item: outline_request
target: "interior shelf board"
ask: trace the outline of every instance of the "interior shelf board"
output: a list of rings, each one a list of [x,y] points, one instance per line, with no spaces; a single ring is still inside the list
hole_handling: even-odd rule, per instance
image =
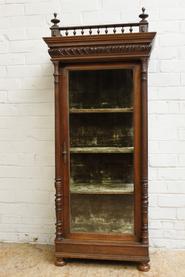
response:
[[[71,147],[70,150],[71,153],[133,153],[134,149],[134,147]]]
[[[130,108],[126,107],[124,108],[87,108],[89,109],[85,108],[81,109],[82,108],[77,109],[79,108],[72,108],[70,109],[70,113],[126,113],[133,112],[133,107]]]
[[[87,191],[83,190],[85,191],[79,191],[71,190],[69,191],[73,194],[92,194],[90,195],[94,194],[101,195],[107,195],[105,194],[112,195],[133,195],[133,192],[115,191],[111,190],[113,191],[100,191],[102,192],[98,191],[94,191],[90,192],[91,191]]]
[[[134,192],[134,185],[135,184],[131,183],[112,185],[108,183],[106,184],[71,184],[70,188],[70,192],[73,194],[117,194],[132,195]]]

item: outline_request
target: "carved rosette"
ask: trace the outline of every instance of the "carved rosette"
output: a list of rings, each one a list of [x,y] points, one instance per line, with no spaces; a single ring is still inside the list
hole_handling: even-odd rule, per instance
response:
[[[59,56],[63,57],[78,56],[98,55],[99,54],[103,55],[120,54],[120,53],[125,54],[132,52],[150,52],[152,44],[151,46],[150,42],[149,44],[129,44],[115,45],[91,46],[68,47],[53,48],[49,49],[49,53],[52,58],[54,58]]]

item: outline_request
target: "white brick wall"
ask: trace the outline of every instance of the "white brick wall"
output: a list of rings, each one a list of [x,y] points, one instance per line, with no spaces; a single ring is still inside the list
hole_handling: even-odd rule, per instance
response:
[[[157,35],[149,66],[149,181],[150,203],[149,219],[150,227],[150,245],[156,247],[185,248],[185,0],[179,0],[137,0],[77,0],[0,0],[0,7],[0,241],[53,243],[55,218],[54,211],[54,117],[52,67],[50,63],[46,45],[41,38],[45,36],[50,36],[49,27],[53,12],[58,12],[63,25],[81,24],[116,23],[128,21],[137,21],[142,6],[146,7],[149,14],[150,31],[157,31]]]

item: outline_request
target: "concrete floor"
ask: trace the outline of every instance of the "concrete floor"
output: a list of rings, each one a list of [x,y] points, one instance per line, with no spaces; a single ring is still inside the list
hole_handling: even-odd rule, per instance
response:
[[[54,259],[53,248],[52,246],[42,245],[20,244],[14,244],[2,243],[0,246],[0,277],[73,277],[139,277],[143,276],[154,277],[185,277],[185,251],[177,251],[151,250],[151,269],[148,273],[139,272],[133,264],[107,262],[89,261],[72,261],[63,267],[56,267],[53,263]]]

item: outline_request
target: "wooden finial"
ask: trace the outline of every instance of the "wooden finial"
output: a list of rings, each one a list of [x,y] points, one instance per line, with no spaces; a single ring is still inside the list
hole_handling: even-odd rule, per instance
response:
[[[54,17],[51,21],[54,25],[58,25],[56,24],[60,22],[60,21],[61,20],[57,19],[57,13],[54,13]]]
[[[141,19],[140,23],[142,24],[139,26],[139,31],[142,32],[147,32],[148,30],[148,21],[145,19],[148,18],[149,15],[147,14],[145,14],[145,9],[143,6],[142,11],[142,12],[139,16]]]
[[[61,20],[57,19],[57,13],[54,13],[54,17],[51,21],[53,24],[50,29],[51,29],[51,36],[61,36],[58,23],[60,23],[60,21]]]
[[[143,6],[142,11],[142,13],[138,16],[143,20],[141,21],[145,21],[145,20],[148,16],[148,14],[145,14],[145,8]]]

